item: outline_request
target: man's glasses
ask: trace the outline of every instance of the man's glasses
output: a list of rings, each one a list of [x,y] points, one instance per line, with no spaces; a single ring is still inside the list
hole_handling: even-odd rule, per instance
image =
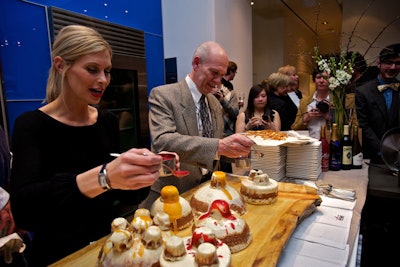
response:
[[[393,64],[397,67],[400,67],[400,61],[394,61],[388,60],[384,60],[383,62],[382,60],[382,64],[386,66],[392,66]]]

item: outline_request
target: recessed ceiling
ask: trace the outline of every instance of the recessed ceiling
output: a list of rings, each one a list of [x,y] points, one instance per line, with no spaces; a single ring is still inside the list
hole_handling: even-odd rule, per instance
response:
[[[300,22],[304,24],[320,38],[324,38],[324,36],[334,34],[336,35],[341,33],[341,18],[342,20],[341,11],[342,13],[341,1],[335,0],[260,0],[254,0],[253,10],[253,14],[270,19],[289,16],[296,16]]]

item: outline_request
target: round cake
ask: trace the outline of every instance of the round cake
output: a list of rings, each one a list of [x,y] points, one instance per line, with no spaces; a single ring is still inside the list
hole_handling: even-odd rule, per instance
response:
[[[176,236],[172,236],[166,239],[165,243],[165,247],[160,258],[160,265],[163,267],[173,267],[184,266],[189,267],[196,266],[229,267],[231,260],[231,252],[228,246],[216,238],[214,233],[210,228],[202,227],[194,229],[192,236],[190,237],[181,238]]]
[[[163,241],[160,228],[151,225],[144,233],[142,238],[135,238],[133,233],[128,229],[117,228],[106,241],[100,250],[96,266],[103,267],[131,266],[154,267],[159,266],[160,257],[164,248],[162,245]]]
[[[195,223],[195,227],[206,227],[211,229],[214,233],[217,239],[228,245],[232,253],[235,253],[244,249],[251,243],[252,239],[249,226],[243,219],[235,217],[231,212],[229,206],[228,202],[224,200],[219,199],[213,201],[210,206],[208,212],[200,216]]]
[[[192,225],[194,219],[191,206],[187,200],[179,196],[179,191],[175,186],[169,185],[163,187],[161,191],[161,195],[152,205],[150,212],[153,219],[154,224],[159,226],[163,230],[173,230],[175,231],[184,229]]]
[[[268,174],[264,173],[260,170],[251,170],[247,179],[243,179],[241,182],[240,192],[246,202],[249,203],[259,205],[269,204],[273,203],[277,201],[278,193],[278,182],[272,179],[269,179]]]
[[[228,185],[226,179],[226,174],[221,171],[214,171],[212,175],[210,183],[198,189],[193,195],[190,201],[191,206],[196,215],[207,212],[211,203],[215,200],[222,199],[228,202],[231,210],[235,212],[240,215],[244,215],[247,211],[245,203],[243,198],[237,190],[231,186]]]

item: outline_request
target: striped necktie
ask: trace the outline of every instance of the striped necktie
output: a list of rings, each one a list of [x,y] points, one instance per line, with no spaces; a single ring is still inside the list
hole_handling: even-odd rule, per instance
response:
[[[209,114],[209,113],[205,100],[205,95],[202,95],[199,102],[200,104],[200,110],[199,110],[201,122],[202,122],[202,136],[205,137],[212,138],[213,136],[213,132],[211,120]]]

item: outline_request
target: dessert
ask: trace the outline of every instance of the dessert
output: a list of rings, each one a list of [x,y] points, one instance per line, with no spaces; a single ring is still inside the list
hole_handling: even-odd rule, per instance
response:
[[[160,265],[163,267],[179,267],[184,266],[188,267],[197,266],[205,266],[226,267],[230,266],[231,258],[231,253],[229,247],[221,241],[216,239],[214,232],[210,229],[205,227],[198,227],[200,228],[195,228],[191,237],[187,237],[181,238],[176,236],[172,236],[166,239],[164,250],[160,258]]]
[[[221,242],[222,241],[217,240],[215,234],[211,228],[205,227],[198,227],[193,230],[190,244],[190,248],[192,248],[196,249],[200,244],[205,243],[210,243],[214,245],[215,246],[220,246]]]
[[[161,259],[163,259],[167,262],[176,262],[181,261],[185,258],[187,254],[184,243],[183,239],[177,236],[171,236],[166,239],[166,241],[164,251],[161,257]],[[164,265],[168,265],[165,262]]]
[[[131,228],[126,229],[116,228],[109,238],[105,242],[99,253],[96,265],[100,267],[119,266],[130,266],[155,267],[159,266],[159,262],[160,256],[163,250],[161,231],[157,226],[151,226],[144,231],[143,238],[136,237],[130,229]]]
[[[150,216],[150,212],[148,209],[140,208],[135,211],[134,216],[130,224],[130,226],[134,234],[141,236],[147,228],[148,229],[152,224],[153,226],[153,221],[151,217]]]
[[[269,178],[268,174],[265,173],[261,170],[255,170],[251,170],[247,179],[243,179],[241,182],[240,192],[246,202],[248,203],[261,205],[266,204],[270,204],[276,202],[278,194],[278,183],[274,180]]]
[[[209,243],[202,243],[198,248],[195,257],[195,261],[197,264],[197,266],[213,266],[217,267],[219,266],[219,262],[215,246]]]
[[[113,220],[111,224],[111,232],[115,232],[118,229],[128,230],[129,228],[129,223],[126,219],[122,217],[118,217]]]
[[[232,253],[240,251],[246,248],[251,242],[252,238],[249,227],[243,219],[235,217],[231,212],[227,201],[219,199],[212,202],[207,213],[201,215],[195,223],[196,227],[201,227],[201,226],[210,228],[215,234],[216,238],[220,240],[224,243],[228,245]]]
[[[163,230],[181,230],[191,226],[194,219],[191,206],[190,206],[188,201],[183,198],[179,196],[179,190],[174,186],[170,185],[168,186],[164,186],[161,191],[161,195],[153,204],[150,211],[153,218],[153,222],[157,225]]]
[[[228,185],[226,181],[226,174],[221,171],[214,171],[211,178],[210,184],[203,186],[196,191],[193,195],[190,201],[192,208],[196,215],[207,212],[211,203],[217,199],[222,199],[228,202],[231,209],[240,215],[244,215],[247,211],[245,203],[242,197],[238,191],[233,187]]]

